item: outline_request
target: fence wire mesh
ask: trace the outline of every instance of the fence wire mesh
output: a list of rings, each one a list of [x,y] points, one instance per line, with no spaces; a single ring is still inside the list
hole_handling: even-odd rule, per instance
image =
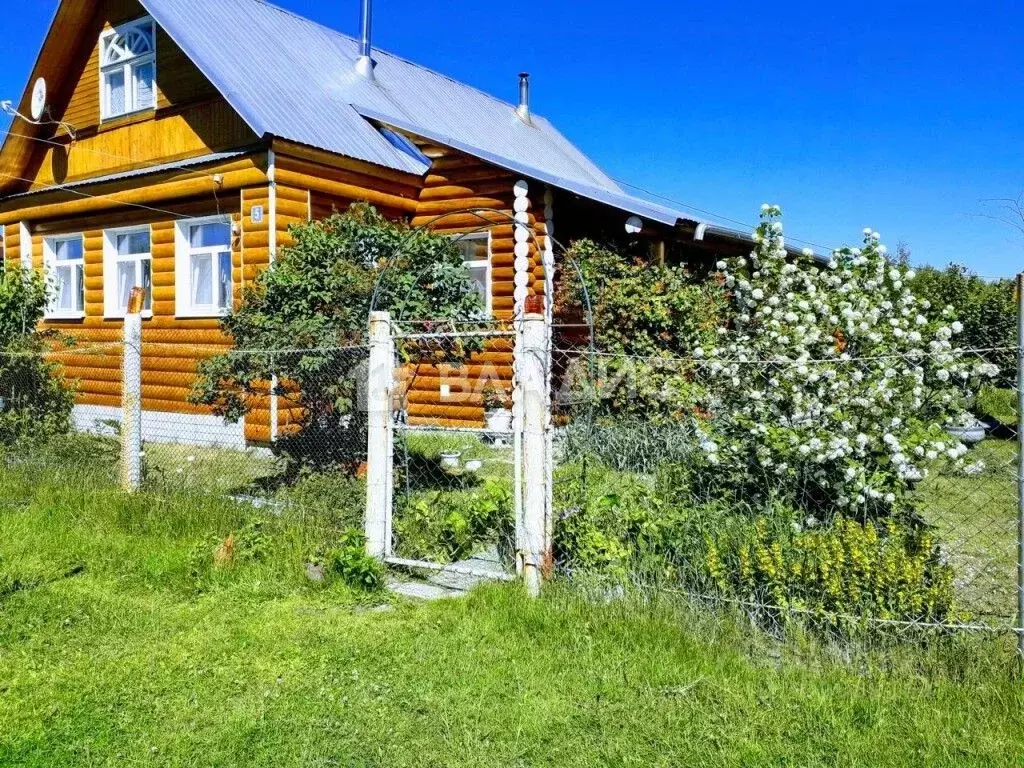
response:
[[[517,490],[517,442],[513,418],[515,332],[511,321],[478,321],[451,323],[403,321],[391,326],[395,355],[393,409],[394,457],[391,563],[440,571],[430,579],[440,586],[463,588],[483,578],[508,579],[515,571],[515,513]]]
[[[366,497],[365,479],[366,439],[365,396],[368,348],[360,345],[340,348],[240,351],[219,347],[145,342],[142,347],[141,427],[141,491],[187,506],[189,497],[215,499],[262,517],[300,519],[320,523],[328,535],[362,529]],[[122,444],[122,343],[76,343],[72,346],[0,356],[0,451],[9,503],[28,503],[40,482],[119,494],[119,468],[129,447]]]
[[[799,616],[831,626],[843,623],[1008,630],[1018,626],[1019,481],[1017,348],[956,349],[942,353],[942,366],[954,373],[883,425],[874,399],[850,389],[936,369],[934,356],[793,361],[647,358],[593,352],[585,342],[572,347],[558,333],[547,364],[552,383],[554,568],[570,577],[594,569],[612,580],[740,605],[765,624]],[[143,347],[142,408],[143,489],[169,498],[212,497],[273,517],[297,515],[315,521],[328,537],[363,526],[365,503],[367,346],[249,352],[146,342]],[[393,552],[396,558],[441,564],[472,561],[467,569],[513,573],[518,475],[515,425],[512,418],[514,335],[509,325],[476,326],[472,331],[406,326],[395,329]],[[6,506],[27,503],[40,481],[59,476],[62,483],[115,492],[120,460],[121,344],[107,343],[0,355],[0,446]],[[796,376],[822,383],[821,412],[804,412],[789,384]],[[954,398],[972,418],[951,423],[928,393]],[[929,435],[912,438],[893,418],[912,420]]]
[[[565,345],[553,351],[555,457],[554,548],[557,568],[571,575],[596,570],[623,584],[680,592],[700,600],[737,604],[763,624],[775,626],[795,618],[828,626],[947,627],[1010,630],[1018,626],[1019,472],[1017,348],[955,349],[860,359],[840,354],[821,360],[630,357]]]

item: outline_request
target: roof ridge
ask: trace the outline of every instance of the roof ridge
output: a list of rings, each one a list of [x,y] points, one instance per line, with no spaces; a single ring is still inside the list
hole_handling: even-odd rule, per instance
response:
[[[374,47],[372,51],[381,53],[395,60],[424,71],[467,89],[471,90],[508,108],[514,112],[516,105],[478,87],[465,82],[445,73],[380,47]],[[355,44],[359,42],[357,38],[328,25],[276,4],[267,0],[250,0],[279,12],[322,29],[329,33],[342,37]],[[534,113],[538,117],[544,116]]]

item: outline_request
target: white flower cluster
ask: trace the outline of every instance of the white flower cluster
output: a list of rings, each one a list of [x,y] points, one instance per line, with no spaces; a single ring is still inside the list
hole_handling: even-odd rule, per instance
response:
[[[862,247],[835,250],[828,262],[794,258],[785,247],[779,206],[765,205],[755,239],[758,247],[747,257],[717,263],[734,312],[731,325],[719,338],[719,344],[697,354],[710,376],[708,418],[699,420],[703,451],[710,461],[744,472],[755,471],[778,489],[809,483],[839,508],[891,508],[914,482],[928,475],[928,465],[942,456],[959,462],[968,449],[941,428],[963,409],[963,403],[979,379],[998,374],[996,366],[971,360],[954,342],[964,327],[952,317],[952,307],[936,312],[907,287],[915,273],[890,263],[877,231],[865,229]]]

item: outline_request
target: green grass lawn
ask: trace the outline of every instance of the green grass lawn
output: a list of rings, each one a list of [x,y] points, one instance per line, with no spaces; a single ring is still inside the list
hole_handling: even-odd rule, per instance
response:
[[[965,458],[966,463],[984,462],[984,468],[978,475],[970,477],[948,471],[934,471],[918,488],[921,513],[936,529],[950,562],[956,570],[957,603],[976,618],[1004,623],[1015,616],[1016,606],[1018,489],[1017,484],[1017,446],[1015,442],[990,438],[977,445]]]
[[[563,585],[531,603],[514,586],[485,589],[464,600],[418,605],[355,592],[340,583],[310,584],[303,574],[307,552],[336,536],[347,521],[324,513],[268,513],[206,493],[148,492],[127,499],[88,461],[69,461],[59,466],[0,462],[0,765],[348,766],[959,765],[1024,765],[1024,684],[1012,681],[1001,641],[965,638],[896,649],[884,665],[867,652],[842,665],[814,642],[771,641],[729,616],[698,613],[669,603],[587,601]],[[234,560],[215,566],[213,555],[230,533],[238,542]]]

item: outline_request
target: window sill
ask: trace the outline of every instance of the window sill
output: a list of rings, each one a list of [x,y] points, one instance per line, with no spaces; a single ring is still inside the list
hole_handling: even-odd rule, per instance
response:
[[[231,314],[231,310],[205,309],[198,308],[196,309],[189,309],[178,311],[174,314],[177,319],[220,319]]]
[[[119,320],[123,321],[127,317],[127,313],[121,313],[117,314],[104,314],[104,320],[109,320],[114,321]],[[153,315],[152,309],[141,312],[141,317],[144,319],[152,319]]]
[[[43,318],[46,322],[71,321],[83,320],[86,316],[84,312],[76,312],[74,313],[46,313]]]
[[[151,107],[113,116],[102,117],[99,125],[96,131],[101,132],[107,130],[122,127],[154,118],[157,111],[155,107]]]

